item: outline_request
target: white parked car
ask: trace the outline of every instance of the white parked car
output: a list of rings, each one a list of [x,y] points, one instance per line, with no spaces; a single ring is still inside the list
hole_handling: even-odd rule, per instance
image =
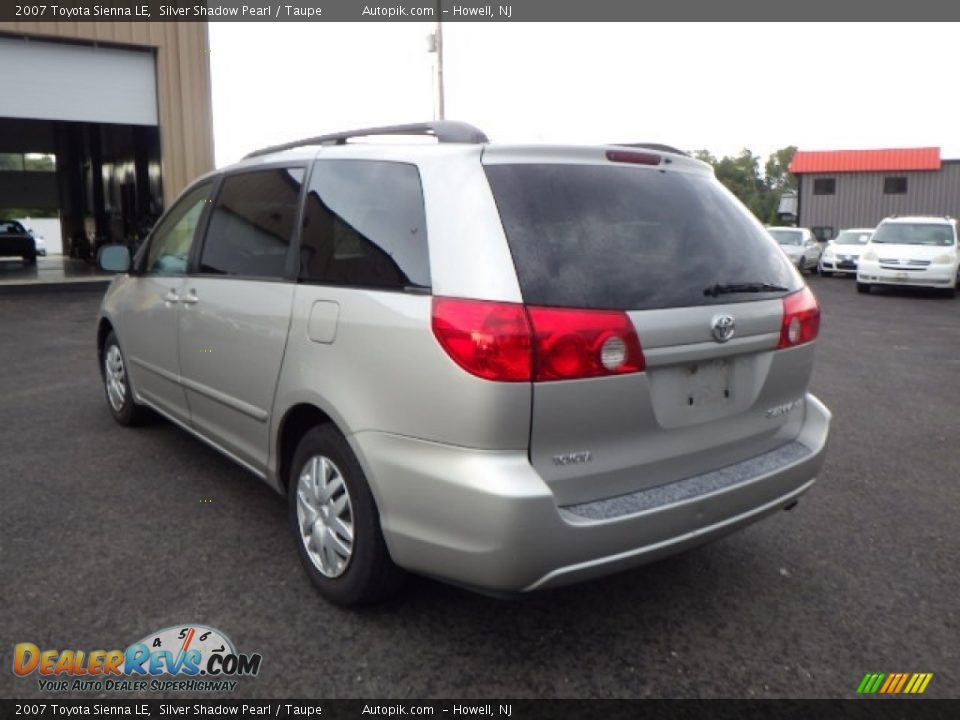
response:
[[[954,297],[960,277],[960,256],[958,250],[957,220],[947,217],[912,216],[887,218],[879,224],[860,258],[857,275],[857,291],[867,294],[874,285],[902,285],[939,288]]]
[[[800,272],[810,271],[814,272],[818,269],[821,253],[820,245],[812,231],[806,228],[786,227],[767,227],[767,231],[777,242],[793,264],[797,267]]]
[[[873,228],[853,228],[841,231],[836,238],[828,242],[822,254],[819,270],[821,275],[828,277],[834,274],[856,274],[859,259],[864,250],[874,230]]]
[[[37,235],[32,229],[28,229],[28,233],[33,237],[36,250],[36,255],[41,256],[47,256],[47,248],[43,236]]]

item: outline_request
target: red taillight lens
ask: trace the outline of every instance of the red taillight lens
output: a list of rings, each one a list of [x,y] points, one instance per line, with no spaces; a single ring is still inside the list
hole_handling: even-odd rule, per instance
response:
[[[433,298],[432,329],[440,344],[454,361],[471,374],[490,380],[505,381],[531,381],[531,332],[524,306],[517,304],[444,298]]]
[[[644,371],[645,363],[638,337],[627,314],[619,311],[601,311],[535,307],[527,308],[533,328],[535,340],[534,365],[534,380],[541,381],[575,379]]]
[[[789,348],[814,340],[818,335],[820,319],[820,309],[815,297],[808,286],[803,289],[783,298],[783,315],[780,338],[777,349]]]
[[[433,301],[432,329],[441,346],[454,361],[469,373],[485,379],[501,381],[546,381],[584,378],[644,371],[645,363],[638,337],[628,316],[625,312],[528,307],[518,304],[435,297]]]

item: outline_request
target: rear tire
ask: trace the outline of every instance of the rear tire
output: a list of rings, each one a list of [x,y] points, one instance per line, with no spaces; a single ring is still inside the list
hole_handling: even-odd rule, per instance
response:
[[[126,362],[115,334],[112,330],[104,342],[100,357],[101,366],[108,409],[116,422],[125,426],[134,426],[143,424],[152,418],[147,407],[135,403],[130,385]]]
[[[857,284],[857,292],[863,294],[869,294],[871,289],[870,285],[866,283],[862,283],[858,281]]]
[[[392,562],[382,533],[379,512],[361,467],[345,438],[331,425],[325,424],[310,429],[299,442],[288,471],[287,485],[289,522],[294,535],[298,554],[308,576],[321,595],[334,604],[346,607],[368,605],[387,598],[398,590],[406,574]]]
[[[37,262],[35,253],[31,255],[27,255],[23,256],[23,263],[26,265],[33,265]]]

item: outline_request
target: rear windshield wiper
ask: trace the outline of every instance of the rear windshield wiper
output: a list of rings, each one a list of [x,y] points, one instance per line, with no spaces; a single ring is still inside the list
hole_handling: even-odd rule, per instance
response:
[[[769,283],[730,283],[726,284],[716,283],[706,288],[703,292],[705,296],[709,296],[716,297],[723,294],[769,292],[788,291],[788,288],[780,285]]]

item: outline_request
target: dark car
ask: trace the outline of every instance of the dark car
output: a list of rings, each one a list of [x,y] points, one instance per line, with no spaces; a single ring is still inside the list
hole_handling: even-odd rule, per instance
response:
[[[7,257],[21,257],[25,264],[35,264],[37,255],[35,240],[18,221],[0,219],[0,258]]]

